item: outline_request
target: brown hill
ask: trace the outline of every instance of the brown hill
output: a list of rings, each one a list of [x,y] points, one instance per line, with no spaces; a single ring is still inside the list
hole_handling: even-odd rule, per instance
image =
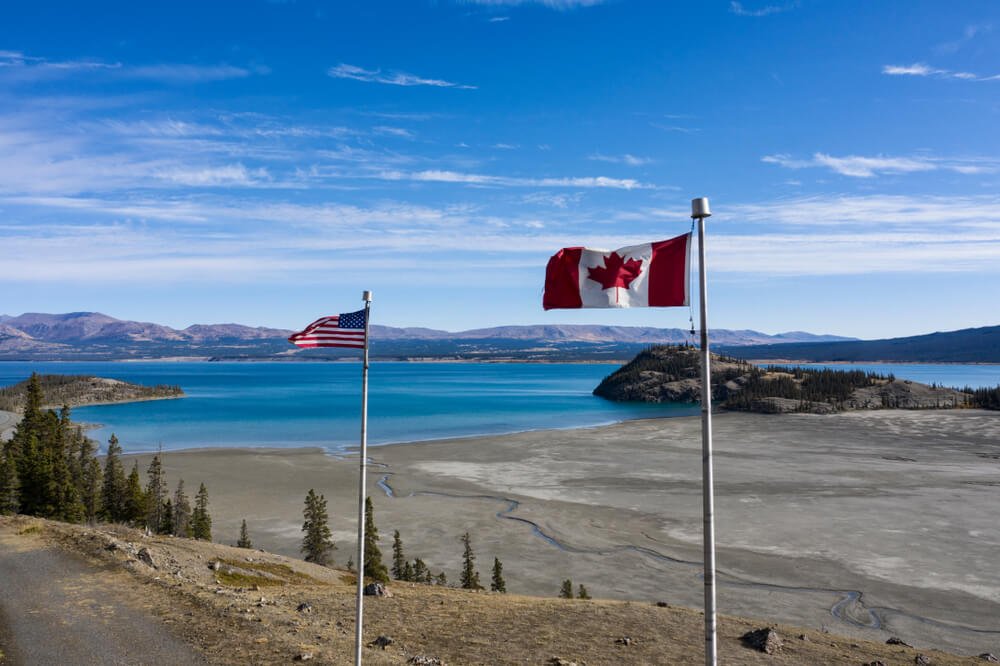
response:
[[[101,599],[101,584],[129,589],[169,627],[199,649],[211,664],[273,664],[307,660],[319,664],[351,664],[353,658],[355,586],[352,574],[269,553],[171,537],[151,537],[135,530],[112,526],[84,527],[21,517],[0,518],[0,532],[20,540],[18,551],[54,547],[78,553],[98,568],[114,574],[91,580],[85,596]],[[390,586],[391,596],[365,598],[364,661],[371,664],[703,664],[703,619],[696,610],[632,602],[548,599],[459,590],[440,586],[394,582]],[[762,664],[894,664],[933,663],[941,666],[982,663],[975,658],[846,638],[815,631],[736,617],[719,618],[720,663],[739,665]],[[783,638],[775,654],[762,654],[740,640],[748,631],[770,626]],[[391,639],[383,649],[373,644],[381,635]]]

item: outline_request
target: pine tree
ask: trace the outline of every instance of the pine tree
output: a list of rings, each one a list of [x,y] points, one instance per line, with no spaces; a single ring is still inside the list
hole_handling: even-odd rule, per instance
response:
[[[138,468],[138,462],[135,460],[133,468],[128,477],[125,484],[125,494],[124,513],[123,520],[132,524],[137,525],[141,523],[145,520],[146,512],[146,498],[141,486],[140,476]]]
[[[382,561],[382,557],[378,542],[379,535],[374,519],[374,511],[372,502],[370,497],[366,497],[365,506],[364,564],[363,575],[384,584],[389,582],[389,575],[387,569]]]
[[[173,509],[171,499],[168,497],[163,501],[162,506],[160,522],[156,531],[160,534],[165,534],[170,535],[174,534],[173,515]]]
[[[173,518],[174,534],[180,537],[189,538],[192,536],[191,531],[191,523],[192,511],[189,499],[184,491],[184,481],[180,478],[173,499],[173,508],[174,514]]]
[[[16,462],[13,457],[11,447],[5,447],[6,451],[0,451],[0,515],[17,513],[19,509],[19,487]]]
[[[408,561],[404,563],[402,574],[399,579],[405,581],[414,581],[414,569],[412,564]]]
[[[84,519],[89,523],[96,521],[101,511],[101,496],[102,474],[100,465],[96,457],[90,457],[84,470],[83,485],[81,493],[81,500],[84,510]]]
[[[408,580],[403,577],[403,570],[406,563],[406,559],[404,553],[400,533],[395,529],[393,543],[393,562],[391,571],[394,578],[398,580]]]
[[[243,518],[240,530],[240,535],[236,545],[237,547],[249,549],[252,548],[252,543],[249,536],[246,520]]]
[[[460,538],[464,545],[463,562],[463,569],[460,578],[460,587],[464,589],[479,590],[483,589],[480,583],[478,571],[474,569],[475,556],[471,546],[471,535],[467,532]]]
[[[335,548],[332,538],[332,533],[328,524],[327,504],[324,495],[316,495],[315,490],[309,489],[305,501],[303,531],[305,535],[300,549],[305,555],[306,561],[324,565],[331,561],[330,552]]]
[[[570,599],[574,598],[572,582],[570,579],[565,579],[562,583],[559,595],[560,598]]]
[[[503,577],[503,565],[495,556],[492,574],[491,587],[490,586],[491,591],[502,593],[506,593],[505,581]]]
[[[147,483],[145,491],[146,505],[145,519],[147,527],[158,534],[165,523],[163,512],[167,495],[167,488],[159,452],[152,459],[147,469]],[[172,515],[169,522],[173,522]]]
[[[410,581],[421,583],[427,583],[431,582],[431,575],[429,569],[423,560],[419,558],[416,558],[413,563]]]
[[[436,576],[435,583],[441,586],[447,586],[447,579],[446,575],[444,571],[442,571]]]
[[[191,525],[191,529],[192,537],[196,539],[211,541],[212,537],[211,532],[212,521],[208,511],[208,494],[204,483],[201,483],[195,501],[195,506],[192,514]]]
[[[580,599],[587,600],[592,599],[588,592],[586,588],[583,584],[579,584],[577,598]]]
[[[102,490],[101,494],[104,518],[111,522],[122,522],[126,520],[125,497],[126,480],[120,456],[122,449],[116,436],[112,434],[109,440],[104,469]]]

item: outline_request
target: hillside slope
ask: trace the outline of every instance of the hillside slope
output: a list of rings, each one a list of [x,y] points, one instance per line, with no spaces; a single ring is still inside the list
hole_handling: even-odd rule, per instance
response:
[[[0,517],[0,534],[23,552],[54,547],[77,553],[109,576],[93,579],[83,598],[101,598],[101,585],[112,585],[122,592],[129,590],[150,610],[214,664],[274,664],[305,660],[319,664],[351,664],[353,659],[355,581],[350,573],[262,552],[173,537],[148,537],[136,530],[110,526],[84,527],[20,517]],[[391,596],[365,599],[365,664],[703,664],[703,619],[696,610],[627,602],[548,599],[458,590],[440,586],[395,582],[390,585]],[[719,663],[739,665],[774,664],[807,664],[914,663],[919,653],[940,666],[982,663],[977,659],[835,636],[815,631],[733,617],[719,618]],[[766,656],[739,640],[747,631],[770,625],[784,638],[782,648]],[[383,649],[372,644],[381,635],[392,639]],[[79,613],[92,617],[91,607],[81,604]]]

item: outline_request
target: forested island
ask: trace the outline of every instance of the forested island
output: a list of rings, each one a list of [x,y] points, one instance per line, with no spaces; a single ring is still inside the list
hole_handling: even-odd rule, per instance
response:
[[[182,397],[184,393],[180,386],[170,385],[145,386],[114,379],[85,375],[62,375],[35,375],[39,389],[45,397],[45,406],[56,408],[66,406],[70,407]],[[22,412],[27,404],[30,378],[14,385],[0,388],[0,411]]]
[[[855,370],[840,370],[777,366],[759,367],[737,358],[713,354],[711,362],[713,403],[722,409],[768,413],[802,412],[815,413],[830,413],[853,410],[890,408],[911,409],[974,408],[1000,409],[1000,387],[988,389],[955,389],[898,379],[894,376]],[[701,363],[699,349],[687,345],[650,347],[603,380],[593,392],[597,396],[616,401],[698,403],[701,391]]]

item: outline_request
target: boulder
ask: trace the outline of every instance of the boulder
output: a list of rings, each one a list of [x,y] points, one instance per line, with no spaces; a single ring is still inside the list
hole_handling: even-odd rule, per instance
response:
[[[389,597],[393,596],[386,586],[381,583],[374,582],[369,584],[364,587],[363,592],[365,596]]]
[[[898,637],[894,636],[886,640],[886,645],[897,645],[905,647],[909,647],[912,648],[913,646],[905,642]]]
[[[773,628],[763,628],[750,631],[741,636],[741,640],[746,646],[768,654],[773,654],[782,648],[783,643],[779,634]]]
[[[384,650],[390,645],[394,643],[394,640],[390,637],[383,635],[381,635],[367,645],[370,647],[376,647],[380,648]]]
[[[434,657],[422,655],[415,655],[406,662],[409,664],[413,664],[416,666],[444,666],[444,663],[441,659]]]
[[[927,655],[921,654],[917,654],[914,659],[914,663],[919,666],[930,666],[932,663],[931,659]]]
[[[1000,660],[996,656],[991,653],[986,652],[979,655],[979,659],[988,662],[992,663],[996,663],[1000,662]]]
[[[151,553],[148,548],[144,547],[138,551],[137,555],[137,559],[150,567],[154,569],[158,568],[154,561]]]

